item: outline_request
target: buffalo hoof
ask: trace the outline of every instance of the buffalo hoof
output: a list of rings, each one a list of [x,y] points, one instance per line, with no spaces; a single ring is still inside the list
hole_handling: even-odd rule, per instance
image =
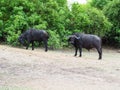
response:
[[[48,50],[45,50],[46,53]]]
[[[79,57],[82,57],[82,55],[79,55]]]
[[[77,56],[77,54],[73,55],[76,56]]]
[[[101,60],[103,58],[98,58],[98,60]]]

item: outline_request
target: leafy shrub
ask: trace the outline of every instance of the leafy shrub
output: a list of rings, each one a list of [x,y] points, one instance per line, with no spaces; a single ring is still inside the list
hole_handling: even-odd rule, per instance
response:
[[[93,7],[88,4],[84,5],[78,4],[73,4],[71,10],[69,10],[67,4],[67,0],[6,0],[0,0],[0,7],[1,5],[0,12],[0,40],[12,45],[18,45],[18,43],[17,39],[21,33],[30,28],[43,29],[47,30],[47,31],[50,35],[49,43],[48,43],[51,48],[61,48],[65,46],[67,46],[67,37],[71,34],[76,32],[80,32],[96,34],[102,37],[105,36],[109,31],[112,25],[111,24],[108,20],[103,13],[103,12]],[[115,26],[116,28],[117,29],[113,29],[117,34],[117,35],[114,39],[119,42],[119,26]],[[114,10],[113,10],[116,14],[118,12]],[[113,37],[109,34],[107,34],[109,38],[109,36]],[[113,22],[112,24],[115,25]],[[107,13],[106,16],[108,16]]]
[[[108,43],[107,44],[115,46],[120,47],[120,1],[118,0],[114,0],[110,2],[104,7],[103,11],[104,13],[108,18],[109,20],[113,25],[109,32],[107,32],[105,37]]]
[[[102,10],[104,7],[105,5],[106,7],[107,3],[108,3],[113,0],[91,0],[90,3],[92,6]]]
[[[48,32],[50,37],[48,42],[49,48],[54,49],[61,48],[60,42],[60,38],[59,33],[58,35],[55,31],[49,30]]]
[[[111,27],[111,23],[110,23],[102,12],[102,11],[90,6],[91,5],[87,5],[73,4],[71,12],[72,12],[71,14],[69,28],[70,26],[70,30],[72,27],[72,30],[76,30],[76,29],[81,31],[85,33],[97,34],[98,35],[102,37],[106,34],[105,33],[109,31]]]

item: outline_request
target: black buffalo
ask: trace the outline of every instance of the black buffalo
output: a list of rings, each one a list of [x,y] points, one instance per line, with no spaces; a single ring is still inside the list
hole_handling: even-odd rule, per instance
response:
[[[30,29],[26,31],[22,34],[20,36],[18,39],[21,44],[27,47],[25,48],[28,49],[30,43],[32,43],[32,50],[34,50],[34,41],[38,41],[39,42],[43,41],[44,42],[45,50],[46,52],[48,49],[47,42],[49,37],[48,33],[44,30],[40,30]]]
[[[78,48],[80,52],[80,56],[79,54],[80,58],[82,55],[82,48],[86,48],[88,51],[93,48],[96,48],[99,54],[99,59],[102,59],[102,49],[101,45],[102,43],[101,38],[95,35],[87,34],[81,34],[77,33],[72,35],[68,38],[68,42],[74,46],[75,48],[75,57],[77,54]]]

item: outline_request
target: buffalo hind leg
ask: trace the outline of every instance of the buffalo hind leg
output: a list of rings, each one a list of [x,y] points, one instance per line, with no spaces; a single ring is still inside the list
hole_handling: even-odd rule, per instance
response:
[[[44,42],[45,52],[49,51],[48,50],[48,47],[46,39]]]
[[[98,57],[99,60],[102,59],[102,48],[97,48],[98,53],[99,55],[99,59]]]

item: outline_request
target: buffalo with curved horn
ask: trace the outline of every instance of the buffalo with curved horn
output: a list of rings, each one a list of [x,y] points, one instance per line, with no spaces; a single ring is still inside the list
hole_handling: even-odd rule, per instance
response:
[[[99,59],[102,59],[102,48],[101,44],[102,44],[101,38],[96,35],[88,34],[84,34],[76,33],[74,34],[70,36],[69,35],[68,42],[74,46],[75,48],[75,57],[77,54],[77,52],[79,48],[80,55],[79,55],[81,58],[82,54],[82,48],[87,48],[85,49],[89,50],[93,48],[96,48],[98,52],[99,56],[98,60]]]

